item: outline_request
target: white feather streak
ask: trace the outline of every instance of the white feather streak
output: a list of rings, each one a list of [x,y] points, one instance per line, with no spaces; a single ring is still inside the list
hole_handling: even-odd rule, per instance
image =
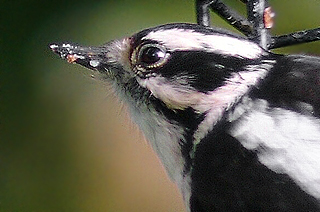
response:
[[[320,120],[313,117],[304,115],[291,111],[279,108],[269,108],[268,103],[264,100],[257,100],[253,102],[253,106],[248,114],[230,131],[231,135],[238,139],[244,147],[250,150],[257,150],[259,161],[275,172],[287,174],[294,179],[296,183],[302,187],[306,192],[313,195],[317,198],[320,198]]]
[[[228,55],[238,57],[244,58],[253,59],[257,58],[263,54],[263,50],[256,44],[247,40],[229,36],[221,34],[204,34],[188,29],[169,29],[165,30],[161,30],[153,31],[142,39],[149,39],[158,41],[168,48],[170,50],[175,51],[198,50]]]

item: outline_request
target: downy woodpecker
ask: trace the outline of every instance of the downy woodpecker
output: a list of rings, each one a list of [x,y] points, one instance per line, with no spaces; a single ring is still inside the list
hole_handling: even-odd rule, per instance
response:
[[[297,211],[320,211],[320,58],[302,55],[280,55],[269,52],[261,48],[257,44],[235,34],[219,29],[200,26],[195,24],[175,23],[146,29],[130,37],[112,41],[100,47],[84,47],[68,43],[49,45],[53,51],[69,62],[76,63],[101,73],[103,80],[107,80],[114,88],[119,98],[127,104],[133,119],[140,128],[159,156],[169,176],[180,188],[188,211],[194,212],[231,211]]]

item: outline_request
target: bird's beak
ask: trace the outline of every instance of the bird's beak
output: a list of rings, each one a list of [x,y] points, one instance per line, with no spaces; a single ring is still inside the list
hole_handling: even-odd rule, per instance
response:
[[[51,44],[50,47],[53,52],[57,54],[63,59],[67,60],[70,63],[76,63],[86,67],[90,69],[97,70],[98,70],[101,65],[106,61],[106,54],[107,50],[106,47],[85,47],[67,43],[63,43],[65,44]]]

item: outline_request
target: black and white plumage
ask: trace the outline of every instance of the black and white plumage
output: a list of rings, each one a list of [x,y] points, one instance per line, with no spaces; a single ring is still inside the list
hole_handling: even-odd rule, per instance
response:
[[[265,51],[256,44],[244,38],[225,31],[192,24],[168,24],[144,30],[130,37],[110,42],[100,47],[83,47],[71,44],[51,45],[51,49],[63,58],[102,73],[103,78],[110,82],[121,99],[127,104],[133,118],[158,154],[170,177],[180,187],[188,212],[225,211],[320,211],[320,58],[301,55],[290,56],[278,55]]]

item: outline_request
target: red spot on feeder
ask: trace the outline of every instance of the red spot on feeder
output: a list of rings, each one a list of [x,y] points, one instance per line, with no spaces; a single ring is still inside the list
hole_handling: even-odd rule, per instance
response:
[[[273,27],[274,23],[273,19],[275,15],[275,13],[273,12],[271,7],[267,7],[266,9],[265,7],[264,14],[264,18],[263,16],[265,28],[269,29]]]

